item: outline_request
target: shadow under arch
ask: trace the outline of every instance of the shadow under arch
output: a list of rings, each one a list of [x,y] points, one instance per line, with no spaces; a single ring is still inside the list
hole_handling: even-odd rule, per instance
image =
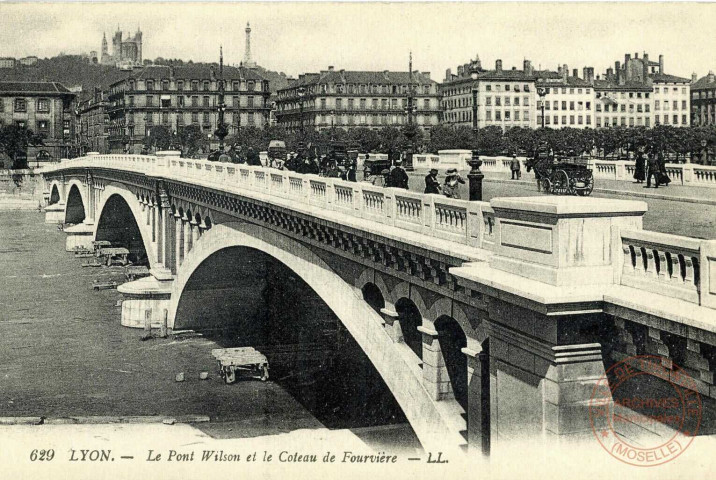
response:
[[[60,202],[61,197],[60,199],[59,189],[56,183],[53,183],[51,188],[51,192],[50,197],[48,201],[48,205],[52,205],[57,203]]]
[[[404,341],[422,362],[423,352],[422,334],[418,329],[422,324],[422,316],[419,309],[415,303],[410,299],[403,297],[396,302],[395,307]]]
[[[72,184],[69,191],[66,202],[64,223],[73,224],[78,224],[83,222],[86,217],[85,205],[79,188],[77,184]]]
[[[133,264],[150,266],[151,260],[150,250],[147,249],[147,241],[132,209],[124,196],[115,193],[108,196],[102,207],[100,215],[96,225],[94,238],[98,241],[110,241],[113,247],[123,247],[129,250],[129,259]]]
[[[438,333],[438,341],[455,399],[467,412],[468,406],[468,382],[467,357],[461,350],[467,346],[467,337],[459,324],[454,318],[447,316],[441,316],[434,323],[435,329]]]
[[[375,284],[369,282],[364,285],[361,290],[363,298],[369,306],[370,305],[373,310],[380,314],[381,310],[385,307],[385,300],[381,291],[379,287]]]
[[[459,446],[465,441],[454,427],[454,423],[428,394],[422,383],[422,375],[416,375],[412,360],[402,355],[401,350],[384,329],[382,319],[352,286],[348,284],[318,255],[311,251],[309,247],[277,232],[257,225],[241,222],[218,223],[199,238],[191,252],[179,269],[173,285],[169,309],[169,322],[171,327],[176,328],[176,320],[182,318],[178,311],[183,293],[195,271],[213,254],[229,247],[245,247],[260,251],[282,264],[303,280],[322,300],[338,319],[368,358],[394,396],[424,447],[450,448]]]

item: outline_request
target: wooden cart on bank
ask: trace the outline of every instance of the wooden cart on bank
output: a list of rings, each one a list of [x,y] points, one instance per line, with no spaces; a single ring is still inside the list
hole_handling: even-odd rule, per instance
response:
[[[112,247],[108,248],[101,248],[99,251],[99,256],[105,260],[108,267],[116,263],[122,266],[126,266],[129,262],[128,257],[130,253],[128,249],[121,247]]]
[[[216,359],[218,363],[220,375],[224,380],[226,384],[231,384],[235,382],[238,375],[259,379],[264,382],[269,379],[268,366],[268,361],[265,355],[256,350],[252,347],[239,347],[237,348],[213,349],[212,354]]]

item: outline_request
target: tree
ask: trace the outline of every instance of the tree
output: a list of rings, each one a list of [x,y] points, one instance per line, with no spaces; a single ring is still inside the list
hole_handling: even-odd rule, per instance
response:
[[[202,132],[200,127],[197,125],[190,125],[181,129],[179,133],[179,138],[182,148],[182,149],[187,156],[194,156],[199,150],[208,148],[208,141],[206,137]]]
[[[27,152],[28,146],[43,146],[44,144],[42,136],[36,134],[31,130],[15,125],[8,125],[0,128],[0,152],[8,156],[12,161],[11,169],[24,169],[28,168],[27,157]]]
[[[503,132],[501,127],[492,125],[478,130],[477,143],[478,151],[484,155],[495,155],[501,153],[504,147]]]
[[[148,134],[144,139],[144,146],[148,149],[154,148],[156,150],[165,150],[169,149],[172,142],[172,133],[168,127],[159,125],[152,127]]]
[[[385,127],[378,132],[380,143],[380,151],[383,153],[400,152],[404,147],[406,143],[406,139],[402,132],[398,128],[392,127]]]
[[[363,127],[359,127],[348,132],[348,139],[352,142],[358,143],[360,152],[371,152],[376,151],[379,149],[381,141],[379,135],[376,131]]]

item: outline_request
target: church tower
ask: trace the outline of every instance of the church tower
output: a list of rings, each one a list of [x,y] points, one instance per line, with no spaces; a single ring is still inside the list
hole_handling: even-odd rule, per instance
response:
[[[109,55],[108,54],[108,43],[106,37],[106,33],[103,33],[103,36],[101,48],[101,54],[102,58],[104,58]]]
[[[251,33],[251,29],[248,21],[245,31],[246,35],[245,54],[244,58],[243,65],[248,68],[256,68],[256,63],[252,61],[251,52],[251,39],[250,37]]]

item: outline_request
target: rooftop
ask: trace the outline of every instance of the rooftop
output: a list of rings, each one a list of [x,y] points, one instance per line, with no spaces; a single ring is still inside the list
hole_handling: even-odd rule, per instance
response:
[[[12,93],[35,94],[73,94],[65,86],[57,82],[41,82],[19,81],[0,81],[0,92],[7,94]]]
[[[288,89],[304,86],[329,83],[340,84],[404,84],[406,85],[410,83],[410,72],[372,71],[356,71],[334,70],[329,70],[318,73],[308,73],[289,83]],[[412,73],[412,84],[423,85],[437,83],[424,73],[416,71]]]
[[[713,70],[709,74],[699,79],[691,85],[691,89],[709,89],[716,88],[716,78],[713,73]]]
[[[120,83],[130,79],[149,79],[158,80],[176,78],[174,79],[200,80],[217,78],[219,74],[219,66],[212,64],[193,64],[178,66],[152,65],[146,66],[142,69],[133,71],[129,73],[123,78],[112,85]],[[223,76],[225,80],[230,81],[234,79],[244,79],[261,81],[265,78],[254,70],[244,67],[223,66]]]

